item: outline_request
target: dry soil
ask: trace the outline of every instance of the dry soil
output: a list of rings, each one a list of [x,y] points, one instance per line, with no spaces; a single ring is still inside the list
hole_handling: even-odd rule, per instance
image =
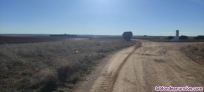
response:
[[[124,49],[107,58],[88,76],[87,75],[86,81],[82,82],[79,86],[75,91],[78,92],[146,92],[155,91],[155,86],[192,86],[192,87],[196,86],[200,86],[204,87],[204,67],[193,61],[181,53],[180,47],[185,46],[192,44],[197,44],[195,43],[188,43],[158,42],[153,42],[142,40],[138,40],[141,42],[141,46],[137,45]]]

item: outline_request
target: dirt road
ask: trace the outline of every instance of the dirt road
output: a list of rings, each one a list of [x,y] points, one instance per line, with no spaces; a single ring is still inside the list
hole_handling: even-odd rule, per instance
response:
[[[152,42],[148,41],[140,40],[141,44],[142,44],[140,48],[135,48],[135,46],[130,47],[122,50],[113,55],[103,62],[99,66],[91,75],[87,76],[87,80],[80,85],[76,92],[146,92],[155,91],[155,86],[194,86],[200,86],[204,87],[204,67],[198,64],[191,60],[187,57],[182,54],[179,49],[181,46],[185,46],[189,44],[196,44],[194,43],[182,43],[160,42]]]

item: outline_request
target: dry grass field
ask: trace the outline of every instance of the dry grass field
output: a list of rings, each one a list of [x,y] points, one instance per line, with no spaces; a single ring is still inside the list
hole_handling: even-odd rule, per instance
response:
[[[66,37],[57,37],[43,36],[0,36],[0,44],[4,44],[19,43],[28,43],[43,42],[50,42],[63,40],[68,38]]]
[[[194,61],[204,66],[204,43],[200,43],[200,44],[193,45],[189,45],[181,48],[181,50],[186,56],[190,58]]]
[[[122,39],[80,39],[76,40],[72,39],[68,39],[59,41],[51,42],[28,43],[14,44],[1,44],[0,47],[0,92],[9,92],[24,91],[22,92],[36,91],[47,92],[55,90],[58,87],[63,87],[66,83],[68,88],[72,89],[77,82],[85,75],[89,73],[92,69],[94,65],[96,65],[98,61],[107,55],[111,52],[118,50],[122,48],[132,46],[136,42],[126,42]]]

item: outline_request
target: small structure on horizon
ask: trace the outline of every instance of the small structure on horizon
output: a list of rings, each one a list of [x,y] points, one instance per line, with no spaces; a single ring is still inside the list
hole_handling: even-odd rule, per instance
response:
[[[176,30],[176,36],[170,41],[177,42],[179,41],[179,30]]]
[[[131,42],[131,39],[133,35],[134,34],[130,31],[127,31],[122,34],[122,35],[125,40],[129,42],[130,40]]]
[[[49,35],[52,37],[63,37],[74,38],[79,37],[77,35],[73,35],[64,33],[65,34],[59,34]]]

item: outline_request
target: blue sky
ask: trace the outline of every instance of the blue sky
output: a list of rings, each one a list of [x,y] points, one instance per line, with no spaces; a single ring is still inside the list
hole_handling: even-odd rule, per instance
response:
[[[188,35],[193,36],[200,35],[204,35],[204,0],[0,0],[0,34],[6,33],[31,34],[61,34],[65,33],[70,34],[85,34],[108,35],[121,35],[125,31],[132,31],[134,35],[175,35],[175,30],[180,29],[180,35]]]

